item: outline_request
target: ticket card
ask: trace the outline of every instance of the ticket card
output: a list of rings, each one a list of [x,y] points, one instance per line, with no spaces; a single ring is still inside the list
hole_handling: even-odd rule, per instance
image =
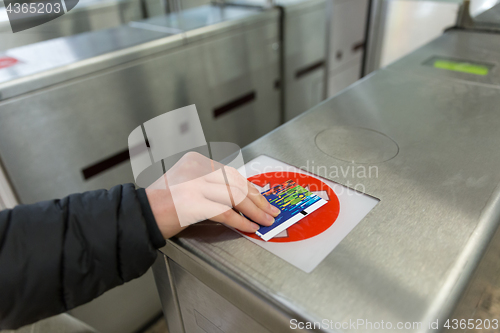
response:
[[[317,195],[312,193],[305,188],[297,184],[290,179],[263,192],[262,195],[274,206],[280,209],[281,213],[275,218],[275,222],[270,226],[261,226],[256,234],[264,240],[267,241],[274,237],[302,219],[307,215],[311,213],[328,202]]]

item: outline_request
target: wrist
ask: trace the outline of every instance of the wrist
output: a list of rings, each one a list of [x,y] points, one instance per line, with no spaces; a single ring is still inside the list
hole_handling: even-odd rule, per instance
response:
[[[157,248],[163,247],[165,244],[165,239],[162,234],[158,227],[156,220],[153,213],[145,190],[141,188],[136,191],[138,200],[141,207],[142,213],[149,236],[151,242],[154,247]]]
[[[149,202],[156,224],[164,239],[168,239],[184,229],[180,225],[171,194],[168,188],[166,189],[146,189],[145,192]]]

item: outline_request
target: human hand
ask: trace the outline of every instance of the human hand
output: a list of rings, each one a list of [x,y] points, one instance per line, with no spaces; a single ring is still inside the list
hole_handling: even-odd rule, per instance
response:
[[[274,217],[280,213],[279,209],[271,205],[259,191],[239,173],[236,169],[226,166],[197,153],[189,152],[182,157],[176,164],[146,190],[150,205],[160,230],[165,238],[171,237],[190,224],[196,223],[207,219],[225,224],[245,232],[256,232],[260,227],[237,212],[241,212],[257,223],[268,226],[274,222]]]

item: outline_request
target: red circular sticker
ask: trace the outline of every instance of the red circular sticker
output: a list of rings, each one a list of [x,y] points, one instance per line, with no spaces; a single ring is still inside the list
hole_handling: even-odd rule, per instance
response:
[[[0,57],[0,69],[3,68],[9,67],[14,65],[19,62],[18,61],[17,59],[10,57]]]
[[[291,242],[303,240],[319,235],[333,225],[339,215],[340,207],[339,199],[333,190],[327,184],[316,178],[302,173],[286,172],[271,172],[249,177],[248,180],[252,183],[261,187],[271,188],[288,180],[292,180],[301,186],[327,200],[327,204],[324,205],[317,210],[309,214],[280,234],[269,240],[269,242]],[[255,234],[244,233],[249,237],[263,241],[260,237]]]

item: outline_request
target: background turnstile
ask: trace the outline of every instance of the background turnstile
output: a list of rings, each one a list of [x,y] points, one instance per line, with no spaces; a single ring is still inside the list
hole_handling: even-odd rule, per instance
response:
[[[274,2],[275,6],[280,9],[282,17],[282,50],[283,64],[282,83],[284,120],[287,121],[316,105],[327,97],[332,96],[356,81],[360,78],[365,42],[365,32],[368,13],[368,0],[279,0]],[[251,6],[258,6],[264,9],[269,8],[267,0],[234,0],[226,3],[230,5]]]
[[[318,1],[304,1],[300,2],[284,1],[277,2],[283,12],[283,64],[284,68],[283,79],[283,88],[284,98],[283,102],[284,114],[284,121],[290,120],[325,99],[327,56],[326,52],[327,38],[327,21],[328,17],[325,13],[327,9],[327,1],[322,0]]]
[[[1,131],[0,150],[5,168],[21,201],[29,204],[48,197],[60,197],[72,192],[110,186],[132,180],[129,164],[125,163],[96,174],[88,174],[88,168],[127,149],[126,143],[128,135],[135,125],[163,113],[188,104],[196,104],[201,118],[207,140],[235,142],[243,146],[279,125],[279,91],[273,87],[279,76],[279,56],[273,45],[278,42],[277,12],[228,7],[221,12],[219,7],[203,6],[183,13],[185,20],[192,13],[194,27],[181,33],[171,34],[136,25],[90,33],[10,50],[5,54],[21,61],[12,71],[3,71],[0,86],[3,101],[0,104]],[[95,137],[83,141],[75,138],[77,133],[62,128],[81,128],[83,134],[94,124],[100,124],[94,131]],[[32,158],[48,163],[66,155],[66,161],[43,170],[36,164],[30,163]],[[60,52],[57,59],[50,59],[55,49]],[[99,45],[90,51],[86,45]],[[98,147],[94,147],[93,139],[100,141]],[[205,19],[213,23],[207,29]],[[43,122],[46,117],[53,120],[49,123]],[[36,189],[28,186],[37,183]],[[72,99],[70,104],[64,95]],[[27,131],[19,134],[19,128]]]
[[[140,0],[143,1],[147,12],[147,17],[159,16],[170,13],[175,12],[181,11],[187,9],[212,3],[222,2],[219,0]]]
[[[147,13],[145,13],[140,0],[91,0],[89,1],[82,1],[73,9],[64,15],[54,20],[33,28],[13,34],[8,19],[7,10],[4,6],[0,6],[0,51],[59,37],[67,36],[88,31],[104,29],[118,26],[133,20],[138,20],[144,18]]]
[[[330,19],[329,43],[328,56],[328,97],[332,97],[342,90],[355,82],[361,78],[363,60],[366,47],[366,25],[369,14],[369,0],[333,0],[332,15]]]
[[[18,64],[0,72],[0,154],[4,170],[19,202],[28,203],[64,196],[74,192],[110,187],[118,183],[134,182],[128,159],[127,137],[137,125],[165,112],[190,104],[196,104],[207,141],[227,141],[245,145],[280,125],[280,91],[274,86],[279,77],[279,55],[276,45],[279,41],[278,11],[235,7],[201,6],[182,12],[182,28],[160,29],[147,22],[55,39],[6,51],[3,55],[20,60]],[[150,273],[144,277],[108,292],[94,301],[72,311],[74,315],[103,332],[132,332],[161,310]],[[164,19],[174,22],[179,18],[173,14]]]
[[[95,102],[95,107],[105,107],[116,112],[115,108],[121,108],[120,112],[134,114],[134,119],[147,119],[157,113],[191,103],[197,104],[208,140],[223,140],[235,142],[242,146],[268,132],[280,124],[280,109],[287,120],[323,100],[327,82],[325,72],[329,71],[332,95],[357,79],[363,45],[362,34],[366,4],[364,0],[334,3],[336,16],[328,19],[324,0],[310,1],[281,1],[279,10],[267,7],[247,8],[243,6],[203,6],[145,20],[132,22],[120,28],[80,34],[67,38],[61,38],[5,51],[2,56],[19,61],[15,66],[3,68],[0,74],[0,98],[3,111],[1,117],[17,117],[6,111],[19,109],[42,119],[47,115],[69,107],[65,99],[58,100],[50,94],[67,94],[73,98],[87,100],[87,95],[91,93],[88,82],[105,82],[107,97]],[[80,180],[82,168],[100,165],[126,148],[122,146],[93,153],[93,157],[87,159],[80,155],[74,161],[81,167],[72,169],[66,165],[52,167],[42,173],[29,162],[32,154],[48,163],[61,154],[72,154],[79,145],[66,149],[46,146],[53,156],[34,148],[24,158],[17,155],[21,144],[6,138],[1,151],[5,172],[16,191],[18,201],[28,203],[45,198],[62,196],[73,191],[81,191],[98,187],[109,187],[124,180],[115,173],[101,174],[84,181]],[[181,55],[180,66],[174,56],[163,62],[152,61],[167,44],[197,51]],[[264,16],[271,26],[260,36],[251,33],[251,19]],[[60,135],[46,127],[31,125],[37,128],[28,132],[25,140],[34,140],[34,132],[40,137]],[[70,106],[75,117],[84,117],[90,105]],[[139,59],[162,70],[147,71],[131,64]],[[232,35],[224,29],[233,22],[242,22]],[[36,189],[23,189],[25,184],[39,184]],[[177,41],[173,44],[162,42],[166,36]],[[344,39],[339,32],[344,29],[349,32]],[[329,19],[333,22],[329,31],[325,25]],[[58,183],[52,182],[51,177],[65,181]],[[145,115],[135,115],[142,107]],[[175,99],[164,99],[170,93]],[[332,44],[325,39],[332,35]],[[122,126],[115,122],[110,127]],[[123,81],[124,77],[135,82]],[[6,128],[5,137],[10,137]]]
[[[500,30],[500,4],[497,0],[496,3],[492,8],[482,11],[473,17],[474,22],[479,28]]]
[[[332,10],[326,5],[330,0],[285,0],[275,1],[273,6],[266,0],[236,0],[224,2],[226,7],[257,8],[264,11],[278,9],[280,14],[279,24],[280,40],[274,46],[280,56],[280,76],[275,83],[276,89],[281,90],[281,98],[280,105],[282,109],[282,120],[287,121],[291,119],[325,99],[326,88],[327,52],[327,23]],[[149,20],[148,23],[159,24],[160,20]]]
[[[76,7],[60,17],[54,20],[33,28],[13,34],[8,19],[7,12],[2,0],[0,0],[0,51],[55,38],[73,35],[79,33],[116,27],[129,22],[162,15],[179,10],[186,9],[202,5],[209,4],[211,0],[83,0],[78,3]]]

